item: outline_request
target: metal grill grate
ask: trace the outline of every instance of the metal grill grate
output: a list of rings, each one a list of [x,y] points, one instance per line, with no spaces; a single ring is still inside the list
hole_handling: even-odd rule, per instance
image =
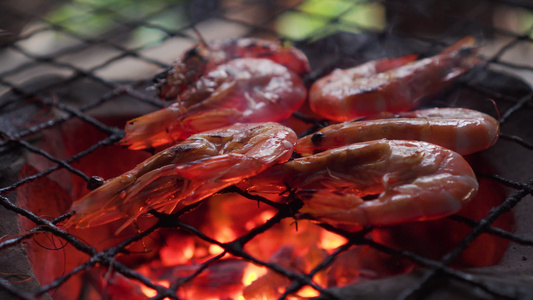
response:
[[[399,289],[398,299],[408,299],[432,295],[436,278],[464,286],[465,297],[527,299],[533,297],[526,260],[533,244],[532,234],[521,225],[527,218],[527,203],[533,190],[532,170],[518,171],[516,176],[505,173],[477,173],[481,177],[509,190],[509,196],[479,221],[457,216],[449,219],[471,226],[471,231],[458,246],[439,260],[432,260],[403,249],[392,248],[366,237],[374,228],[352,233],[321,224],[325,229],[347,238],[348,242],[338,248],[309,273],[297,272],[271,262],[260,260],[244,250],[244,244],[284,219],[292,217],[299,203],[276,204],[263,199],[255,199],[278,210],[273,218],[232,242],[222,243],[207,236],[201,230],[173,217],[158,215],[159,221],[154,225],[123,241],[117,246],[101,251],[58,226],[68,215],[48,217],[17,204],[17,192],[24,187],[38,185],[40,180],[66,170],[89,184],[95,179],[75,167],[77,161],[118,141],[123,135],[122,127],[110,125],[99,118],[120,111],[120,115],[139,115],[164,106],[151,88],[151,77],[163,69],[196,39],[195,27],[207,39],[247,36],[276,37],[293,42],[309,55],[314,70],[306,80],[310,82],[334,67],[347,65],[387,55],[394,56],[406,53],[432,54],[463,35],[475,35],[486,41],[485,66],[455,88],[495,100],[501,116],[501,143],[506,145],[496,155],[502,154],[498,163],[509,169],[523,170],[524,161],[531,162],[533,144],[531,139],[532,81],[531,46],[533,34],[533,6],[526,1],[474,1],[465,6],[457,1],[441,4],[423,5],[416,1],[331,1],[329,11],[319,11],[311,5],[316,1],[218,1],[214,0],[180,1],[160,0],[137,4],[120,1],[79,0],[68,2],[59,0],[45,6],[29,1],[24,5],[9,1],[0,3],[0,9],[6,17],[6,31],[0,32],[2,66],[0,70],[0,110],[3,139],[0,143],[0,159],[3,163],[0,196],[2,215],[0,248],[6,260],[23,259],[17,253],[25,241],[46,234],[88,255],[86,262],[41,286],[26,276],[32,272],[18,267],[0,269],[0,288],[4,294],[25,299],[54,295],[54,289],[100,264],[158,291],[154,299],[175,298],[177,290],[227,253],[265,267],[287,277],[291,282],[279,298],[286,299],[304,286],[310,286],[327,299],[340,299],[349,295],[364,295],[363,291],[326,289],[312,281],[313,275],[326,268],[342,253],[354,245],[367,245],[385,253],[409,259],[424,270]],[[166,227],[178,228],[223,248],[225,252],[204,263],[196,272],[171,284],[170,288],[163,287],[114,258],[127,252],[127,247]],[[523,259],[523,266],[513,270],[526,274],[514,285],[494,279],[503,276],[516,280],[516,276],[496,269],[492,276],[451,268],[450,264],[483,232],[510,240],[514,253]],[[65,158],[41,148],[36,141],[54,128],[71,126],[75,120],[105,135],[84,150]],[[16,162],[30,153],[49,162],[43,169],[19,178]],[[517,217],[517,232],[513,233],[491,226],[494,221],[517,205],[522,205]],[[33,229],[20,233],[6,225],[17,221],[17,215],[34,222]],[[450,92],[439,104],[460,106],[454,93]],[[424,26],[409,24],[414,16],[423,17]],[[516,262],[504,261],[500,270],[517,266]],[[374,20],[364,20],[361,14],[374,14]],[[52,114],[39,115],[44,110],[54,110]],[[429,16],[437,16],[434,25]]]

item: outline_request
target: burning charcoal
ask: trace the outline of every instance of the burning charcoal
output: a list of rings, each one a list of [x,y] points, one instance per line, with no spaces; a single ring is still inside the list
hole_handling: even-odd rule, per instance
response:
[[[110,276],[108,276],[105,286],[104,294],[107,299],[117,299],[140,300],[145,300],[147,296],[143,289],[139,283],[125,277],[119,273],[115,272]],[[155,296],[154,294],[149,296]]]
[[[407,272],[416,265],[408,259],[390,255],[365,245],[366,246],[356,246],[343,253],[342,252],[330,267],[327,272],[328,286],[344,286],[366,281],[380,279]]]
[[[239,294],[243,287],[243,278],[245,270],[249,263],[239,259],[228,258],[219,260],[213,263],[191,280],[186,282],[180,286],[177,295],[183,299],[203,299],[220,297],[221,299],[232,298]],[[200,264],[186,264],[167,267],[158,265],[154,262],[149,266],[143,266],[138,271],[154,281],[167,285],[189,276],[198,271],[201,266]],[[150,297],[155,295],[146,295]]]
[[[259,278],[250,285],[245,288],[243,292],[244,299],[274,299],[279,297],[282,293],[284,288],[289,285],[291,281],[286,277],[273,271],[269,270],[266,274]],[[280,266],[292,270],[299,270],[303,269],[303,260],[295,256],[294,249],[293,247],[284,246],[273,255],[270,262],[275,263]]]
[[[320,249],[316,245],[311,245],[306,253],[300,257],[298,253],[302,251],[296,251],[294,247],[282,247],[271,257],[270,262],[274,263],[280,266],[293,271],[308,273],[312,270],[326,258],[327,254],[326,250]],[[283,293],[285,288],[292,282],[285,276],[271,270],[270,269],[267,273],[254,281],[244,289],[243,296],[247,299],[272,299],[277,298]],[[317,273],[312,279],[319,284],[326,285],[326,273],[324,270]],[[315,292],[312,288],[308,293],[312,293],[316,296]]]

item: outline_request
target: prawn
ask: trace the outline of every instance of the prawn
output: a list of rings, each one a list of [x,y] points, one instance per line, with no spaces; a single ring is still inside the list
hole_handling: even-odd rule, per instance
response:
[[[162,99],[173,100],[195,82],[203,75],[214,69],[219,65],[224,64],[234,59],[241,58],[261,58],[271,60],[286,67],[300,76],[310,71],[310,66],[308,60],[303,52],[296,48],[288,46],[284,46],[278,41],[265,40],[254,38],[241,38],[224,41],[214,41],[207,44],[204,42],[198,44],[187,50],[179,60],[174,63],[170,70],[165,71],[154,78],[159,95]]]
[[[443,147],[425,142],[381,139],[340,147],[309,156],[295,159],[273,167],[258,175],[244,180],[238,184],[240,188],[252,193],[265,194],[278,194],[284,192],[289,187],[304,204],[300,212],[317,220],[334,224],[344,224],[356,226],[380,225],[391,225],[408,222],[435,219],[450,215],[460,210],[477,192],[478,183],[472,169],[461,155]],[[376,198],[369,200],[362,200],[372,196]]]
[[[420,101],[425,97],[439,93],[449,86],[461,75],[479,63],[474,46],[474,37],[467,37],[432,57],[412,61],[413,56],[408,56],[404,58],[367,63],[353,69],[337,70],[315,82],[312,86],[309,93],[309,103],[312,110],[321,116],[328,119],[341,122],[378,113],[385,111],[394,113],[410,110],[418,106]],[[369,64],[378,64],[378,68],[369,68]]]
[[[178,205],[191,205],[245,178],[256,174],[277,163],[287,161],[291,156],[297,137],[292,130],[277,123],[264,123],[262,124],[235,124],[228,127],[193,135],[186,140],[156,154],[138,165],[133,169],[108,181],[79,200],[73,203],[71,210],[75,212],[66,225],[84,228],[105,224],[118,219],[126,219],[125,223],[118,229],[117,233],[123,229],[141,215],[153,210],[171,213]]]
[[[126,136],[119,142],[123,145],[128,145],[130,149],[141,149],[159,146],[187,138],[189,135],[225,126],[236,123],[280,121],[288,117],[302,105],[306,98],[307,91],[299,75],[270,60],[253,58],[242,58],[233,60],[216,68],[198,80],[193,88],[183,100],[174,103],[167,107],[132,120],[128,122],[125,128]]]
[[[329,149],[354,143],[384,138],[392,139],[424,141],[442,146],[463,155],[469,154],[489,148],[497,141],[499,133],[499,124],[496,119],[488,115],[474,110],[458,108],[435,108],[408,112],[402,112],[396,115],[387,114],[388,118],[367,120],[334,124],[326,127],[313,134],[304,137],[298,140],[294,151],[303,155],[308,155]]]

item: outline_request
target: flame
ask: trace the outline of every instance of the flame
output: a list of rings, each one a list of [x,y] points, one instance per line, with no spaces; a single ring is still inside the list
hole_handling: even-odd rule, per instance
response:
[[[247,230],[251,230],[257,226],[266,222],[270,219],[276,214],[273,210],[267,210],[262,212],[259,215],[253,219],[246,222],[245,227]]]
[[[220,227],[216,232],[214,239],[222,243],[225,243],[230,242],[236,239],[237,237],[236,233],[229,227]],[[208,249],[209,254],[213,255],[217,255],[225,251],[224,250],[224,249],[216,244],[211,244]]]
[[[268,260],[283,265],[288,268],[297,268],[307,272],[323,260],[327,252],[346,243],[346,239],[336,234],[315,226],[311,223],[301,223],[301,233],[294,238],[284,239],[282,244],[293,243],[293,247],[285,247],[285,252],[275,247],[271,249],[277,252],[270,253]],[[286,279],[270,271],[265,267],[259,266],[252,263],[247,263],[242,271],[241,284],[242,291],[237,291],[230,298],[243,300],[247,297],[268,299],[274,296],[280,295],[285,291]],[[171,266],[190,265],[192,260],[196,258],[201,260],[199,253],[203,251],[204,255],[211,256],[221,254],[225,250],[217,244],[203,245],[191,237],[182,235],[169,235],[166,240],[166,246],[160,249],[161,266]],[[239,230],[243,230],[241,227],[223,224],[227,226],[218,226],[212,232],[213,238],[223,243],[231,242],[240,235]],[[263,224],[275,215],[275,210],[266,210],[242,223],[247,230]],[[275,235],[262,235],[263,242],[272,245],[278,245],[273,239],[290,236],[289,231],[292,232],[292,228],[288,223],[284,226],[280,225]],[[319,295],[318,291],[309,286],[303,288],[294,295],[294,299],[311,298]],[[189,287],[187,294],[181,295],[186,298],[200,296],[204,299],[213,297],[211,292],[201,291],[194,287]],[[313,281],[326,288],[328,280],[326,273],[322,272],[314,275]],[[148,297],[156,297],[156,291],[142,285],[142,292]],[[302,259],[297,267],[293,265],[295,257]],[[251,245],[262,239],[257,239],[249,243]],[[264,292],[265,286],[268,286],[268,292]],[[147,269],[147,273],[154,272]],[[262,244],[257,244],[260,249]]]
[[[269,269],[226,254],[225,257],[215,262],[193,279],[179,289],[176,295],[182,299],[271,299],[280,297],[291,283],[289,279]],[[287,218],[275,225],[272,229],[257,236],[246,244],[246,251],[252,252],[259,258],[297,272],[308,273],[321,263],[332,251],[348,242],[345,238],[306,221],[299,221],[298,231],[295,231],[292,220]],[[217,244],[209,244],[196,237],[181,233],[169,233],[165,238],[165,244],[159,251],[159,260],[144,268],[145,276],[154,280],[168,280],[173,283],[174,278],[182,278],[193,273],[207,260],[225,251]],[[250,230],[265,223],[276,214],[276,210],[270,209],[259,212],[253,207],[255,214],[247,213],[238,205],[231,203],[229,214],[238,209],[240,218],[228,219],[222,216],[229,211],[219,210],[210,221],[202,224],[202,228],[209,236],[223,244],[233,241]],[[314,283],[324,288],[346,284],[355,282],[361,275],[361,269],[379,272],[383,264],[373,262],[380,259],[365,252],[353,250],[349,253],[344,253],[332,267],[317,272],[312,279]],[[287,298],[290,299],[305,299],[319,296],[319,291],[307,285]],[[142,292],[147,298],[156,296],[156,291],[141,285]],[[158,282],[168,287],[168,282]],[[375,257],[368,262],[368,255]]]
[[[159,252],[161,263],[165,266],[174,266],[187,263],[195,256],[196,252],[196,248],[194,240],[192,237],[174,236],[169,236],[166,241],[167,246],[161,248]]]
[[[146,296],[150,298],[154,297],[157,295],[157,291],[153,289],[142,284],[140,284],[140,286],[142,293]],[[156,283],[167,288],[171,287],[170,286],[170,282],[166,280],[159,280],[161,281],[157,281]],[[166,300],[171,300],[167,297],[163,298]]]
[[[150,298],[155,297],[157,295],[157,291],[148,287],[144,285],[141,285],[141,290],[143,293],[145,295]]]
[[[248,286],[254,281],[260,277],[267,273],[268,269],[267,268],[250,263],[245,269],[243,274],[243,278],[242,282],[244,286]]]
[[[237,238],[235,232],[228,227],[221,227],[217,232],[215,239],[220,242],[223,243],[229,242]]]
[[[267,221],[273,217],[274,217],[275,213],[273,210],[268,210],[263,212],[258,216],[263,223]]]
[[[208,256],[209,252],[208,254],[208,249],[207,249],[204,247],[199,247],[201,248],[196,248],[196,250],[194,256],[197,257],[204,257]]]
[[[339,235],[326,230],[321,231],[321,237],[319,245],[319,247],[325,250],[331,250],[335,249],[344,244],[348,242],[345,238]]]
[[[298,296],[306,298],[315,297],[319,296],[320,294],[318,291],[313,288],[309,286],[305,286],[298,292]]]
[[[211,244],[208,250],[209,254],[215,256],[224,252],[224,249],[216,244]]]

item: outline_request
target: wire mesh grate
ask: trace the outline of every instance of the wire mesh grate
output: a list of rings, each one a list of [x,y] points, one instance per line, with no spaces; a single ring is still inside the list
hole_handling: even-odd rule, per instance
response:
[[[355,246],[367,246],[398,259],[406,259],[423,271],[398,289],[392,288],[398,299],[422,298],[432,294],[436,279],[468,286],[463,291],[465,299],[474,296],[483,299],[529,299],[533,294],[527,280],[527,258],[533,239],[527,229],[527,201],[533,191],[532,172],[523,170],[521,157],[530,162],[532,146],[530,126],[533,92],[530,88],[533,66],[529,63],[533,30],[533,7],[525,1],[473,1],[467,5],[454,0],[446,4],[422,4],[417,1],[331,1],[325,6],[318,1],[221,1],[213,0],[179,1],[162,0],[133,4],[125,1],[76,0],[22,6],[12,1],[0,3],[0,8],[10,21],[0,36],[3,64],[0,70],[0,128],[3,138],[0,142],[0,160],[2,164],[0,195],[3,216],[0,249],[3,253],[0,288],[5,295],[22,299],[65,297],[56,290],[77,278],[83,278],[81,282],[91,282],[90,271],[102,268],[107,270],[101,281],[108,280],[112,272],[155,290],[154,299],[179,298],[178,291],[228,255],[266,268],[288,280],[277,298],[292,299],[303,287],[309,287],[324,299],[343,299],[350,295],[364,295],[363,290],[330,288],[317,284],[314,276],[330,267],[339,256]],[[313,71],[304,79],[309,83],[336,67],[344,67],[375,58],[413,53],[431,55],[463,35],[474,35],[483,41],[485,65],[435,103],[447,106],[460,106],[458,93],[478,96],[467,104],[490,112],[493,98],[500,115],[501,133],[499,143],[506,146],[495,150],[491,157],[498,157],[497,165],[520,170],[512,174],[485,169],[476,174],[509,192],[503,202],[477,220],[453,215],[449,220],[469,227],[469,233],[440,259],[429,258],[408,249],[396,248],[368,236],[379,229],[370,227],[354,232],[319,223],[322,229],[345,238],[346,242],[334,249],[306,273],[275,262],[258,258],[246,248],[247,243],[293,216],[301,204],[297,199],[281,204],[230,187],[221,193],[239,194],[274,209],[275,213],[267,220],[229,242],[219,241],[181,218],[188,210],[170,216],[154,212],[154,222],[102,250],[61,226],[69,214],[49,216],[27,208],[19,200],[26,189],[38,190],[46,180],[57,182],[53,187],[62,188],[66,177],[91,185],[99,185],[98,174],[85,172],[78,162],[112,146],[124,136],[123,123],[109,120],[116,116],[135,116],[166,106],[157,97],[151,81],[154,75],[169,67],[172,61],[198,40],[198,31],[205,40],[253,36],[283,39],[304,50],[310,59]],[[180,276],[165,287],[116,257],[137,254],[128,247],[153,239],[161,231],[170,229],[185,232],[206,243],[222,248],[222,252],[211,257],[186,276]],[[524,281],[511,286],[505,281],[494,281],[494,277],[517,278],[495,268],[490,278],[475,271],[449,266],[482,234],[494,235],[509,241],[524,265],[504,259],[503,265],[517,267]],[[16,255],[29,240],[38,241],[41,236],[52,243],[47,252],[61,254],[67,244],[86,256],[83,262],[44,283],[36,281],[30,267],[23,264],[24,255]],[[54,132],[62,132],[74,127],[85,128],[91,132],[90,143],[72,153],[53,146],[72,148],[73,141],[54,137]],[[516,232],[499,228],[492,223],[519,204]],[[87,291],[84,283],[69,296],[76,298],[95,297]],[[32,225],[20,232],[8,223],[17,224],[22,219]],[[414,26],[409,18],[422,17],[427,26]],[[311,127],[322,126],[319,121],[299,116]],[[36,167],[24,173],[20,170],[32,159]],[[78,132],[70,138],[85,139],[85,132]],[[29,201],[40,201],[41,193]],[[81,187],[67,192],[75,194]]]

